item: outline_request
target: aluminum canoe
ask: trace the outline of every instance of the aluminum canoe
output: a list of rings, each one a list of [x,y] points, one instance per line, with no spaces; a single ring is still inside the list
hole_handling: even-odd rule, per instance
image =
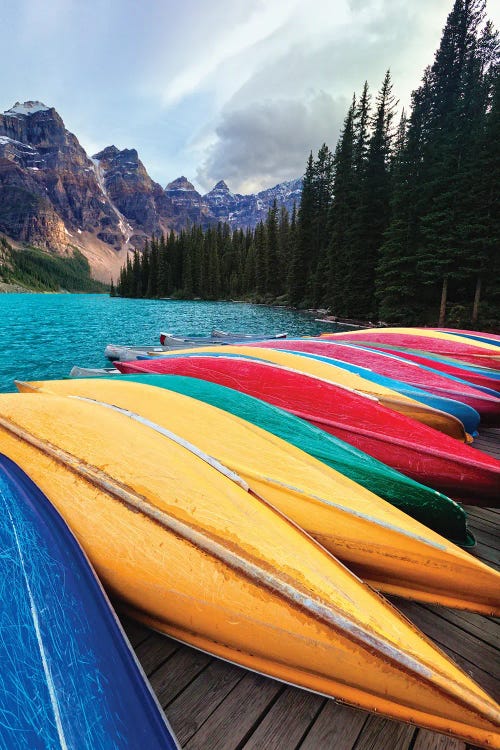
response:
[[[139,620],[175,638],[256,671],[372,711],[491,747],[500,747],[500,710],[497,704],[423,634],[312,539],[211,460],[125,416],[87,401],[44,394],[5,394],[0,397],[0,436],[3,451],[29,473],[64,517],[83,546],[105,586]]]
[[[24,471],[4,455],[0,455],[0,577],[2,585],[0,656],[1,670],[0,693],[0,747],[13,750],[101,748],[105,750],[127,750],[142,747],[154,750],[174,750],[178,745],[104,592],[82,549],[58,512]]]
[[[385,407],[375,399],[340,387],[326,380],[260,360],[218,355],[214,357],[205,354],[145,360],[118,364],[123,373],[151,373],[183,375],[217,383],[262,399],[308,421],[418,481],[431,486],[456,500],[493,507],[498,506],[500,494],[500,462],[489,456],[408,417]]]

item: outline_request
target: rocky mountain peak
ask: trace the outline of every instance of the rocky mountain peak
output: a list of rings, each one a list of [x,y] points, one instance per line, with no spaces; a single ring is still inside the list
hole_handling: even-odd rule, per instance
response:
[[[190,182],[189,182],[185,176],[181,176],[171,182],[166,186],[165,191],[196,191],[194,185]]]
[[[210,192],[211,193],[215,192],[215,191],[219,192],[223,192],[230,193],[229,187],[227,185],[224,180],[219,180],[214,187]]]
[[[4,114],[12,116],[29,116],[39,112],[52,110],[54,108],[46,106],[46,105],[39,101],[30,101],[32,100],[22,103],[17,101],[10,109],[5,111]]]

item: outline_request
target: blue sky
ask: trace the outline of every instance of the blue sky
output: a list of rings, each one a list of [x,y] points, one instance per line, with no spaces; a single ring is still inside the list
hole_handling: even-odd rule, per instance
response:
[[[252,192],[301,175],[309,152],[326,141],[333,149],[353,91],[359,92],[366,78],[374,97],[387,68],[391,69],[396,97],[407,107],[411,90],[418,85],[425,66],[431,63],[453,0],[209,0],[0,0],[0,25],[2,29],[2,75],[0,79],[0,111],[7,109],[16,101],[38,100],[55,107],[90,155],[108,145],[136,148],[150,175],[163,185],[184,173],[203,193],[223,178],[234,192]],[[500,26],[500,6],[490,1],[487,15]]]

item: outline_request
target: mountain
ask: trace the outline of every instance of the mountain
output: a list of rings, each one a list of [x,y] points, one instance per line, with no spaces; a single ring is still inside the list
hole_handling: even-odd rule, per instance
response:
[[[112,144],[89,159],[75,135],[68,131],[56,110],[38,101],[26,101],[15,105],[0,115],[0,233],[19,245],[31,245],[62,255],[70,255],[76,248],[87,257],[95,277],[104,281],[116,276],[130,249],[142,247],[147,237],[173,230],[177,232],[188,225],[197,224],[204,226],[222,221],[228,222],[232,228],[253,227],[265,217],[274,200],[291,210],[300,201],[301,179],[283,183],[254,195],[233,194],[222,179],[207,193],[202,196],[183,175],[163,188],[149,176],[135,149],[119,149]]]

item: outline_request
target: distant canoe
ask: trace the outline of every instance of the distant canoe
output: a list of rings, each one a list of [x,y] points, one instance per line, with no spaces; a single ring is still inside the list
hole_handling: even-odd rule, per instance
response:
[[[354,343],[364,341],[407,347],[458,358],[464,361],[498,370],[500,369],[500,348],[465,337],[428,329],[408,328],[386,328],[382,329],[368,329],[342,333],[328,334],[322,334],[322,337],[333,337],[337,340],[353,341]]]
[[[496,425],[500,420],[500,395],[485,394],[464,380],[453,379],[429,367],[419,366],[399,357],[357,345],[322,339],[288,339],[283,342],[260,342],[259,348],[276,348],[321,355],[337,360],[368,368],[381,375],[401,381],[424,389],[437,396],[459,401],[475,409],[480,415],[483,422]]]
[[[0,746],[17,750],[39,748],[112,748],[119,750],[134,748],[179,748],[113,611],[84,553],[64,521],[42,492],[18,466],[5,456],[0,455],[0,576],[2,583],[0,658],[2,669],[0,689]],[[56,482],[55,474],[49,481]]]
[[[498,745],[500,712],[496,703],[409,621],[282,515],[205,457],[121,413],[88,401],[45,394],[4,394],[0,396],[0,437],[4,452],[26,468],[75,531],[105,585],[137,619],[173,637],[245,667],[377,713],[457,736],[471,743]]]
[[[472,504],[498,506],[500,496],[500,462],[429,427],[383,406],[377,399],[356,393],[319,378],[263,361],[225,356],[192,353],[188,355],[118,364],[118,368],[124,373],[154,373],[183,375],[217,383],[262,399],[308,421],[418,481],[431,486],[455,499]]]
[[[73,366],[69,374],[70,379],[71,378],[104,377],[113,375],[120,374],[119,370],[115,368],[92,368],[76,366]]]

